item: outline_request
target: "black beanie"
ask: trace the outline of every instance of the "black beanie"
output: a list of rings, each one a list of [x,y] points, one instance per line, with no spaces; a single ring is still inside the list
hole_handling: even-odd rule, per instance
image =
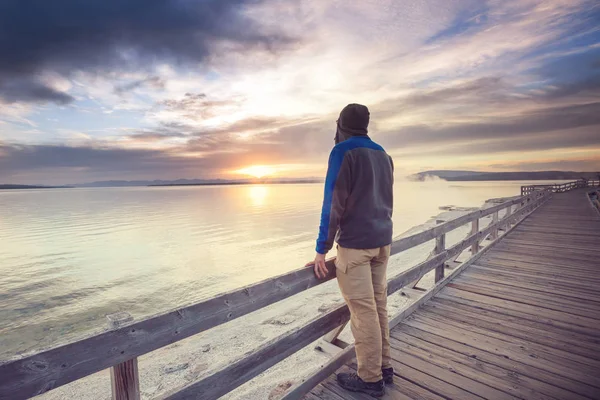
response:
[[[351,132],[356,131],[356,134],[361,134],[366,135],[368,132],[367,128],[369,124],[370,114],[368,108],[364,105],[352,103],[346,106],[341,112],[338,120],[338,124],[342,129]]]
[[[352,136],[366,136],[368,133],[368,128],[370,117],[369,109],[364,105],[352,103],[343,108],[337,121],[337,129],[335,141],[337,143],[341,142]]]

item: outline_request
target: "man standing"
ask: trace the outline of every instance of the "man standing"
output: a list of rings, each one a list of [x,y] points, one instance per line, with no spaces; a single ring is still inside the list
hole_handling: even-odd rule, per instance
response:
[[[337,245],[337,257],[335,262],[338,284],[351,313],[351,329],[354,337],[358,366],[358,374],[338,374],[338,383],[347,390],[362,392],[375,396],[383,396],[385,392],[384,383],[393,383],[393,371],[391,365],[387,308],[387,285],[386,272],[392,238],[393,178],[393,162],[381,146],[372,141],[367,134],[370,114],[366,106],[358,104],[349,104],[342,110],[337,123],[335,146],[330,154],[314,267],[316,276],[323,279],[327,274],[324,258],[336,239]]]

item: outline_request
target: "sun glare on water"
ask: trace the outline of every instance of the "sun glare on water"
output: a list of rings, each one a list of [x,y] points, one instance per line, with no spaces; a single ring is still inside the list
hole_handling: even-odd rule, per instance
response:
[[[235,173],[247,175],[257,178],[261,178],[275,174],[275,169],[269,166],[259,165],[254,165],[234,171]]]

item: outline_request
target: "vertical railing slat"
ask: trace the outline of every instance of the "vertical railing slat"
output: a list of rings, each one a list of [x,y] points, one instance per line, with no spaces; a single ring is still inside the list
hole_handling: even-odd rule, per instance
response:
[[[116,365],[110,368],[112,395],[112,400],[140,400],[140,395],[139,382],[138,363],[137,356],[131,359]],[[120,312],[107,316],[109,329],[119,328],[126,323],[133,320],[132,316],[126,312]]]
[[[494,240],[498,238],[499,227],[497,225],[496,228],[493,229],[491,233],[491,239]],[[499,212],[497,211],[493,214],[492,223],[494,225],[498,223],[499,219]]]
[[[435,255],[443,253],[445,250],[445,237],[446,237],[445,233],[437,237],[434,251]],[[440,281],[444,278],[445,263],[441,263],[435,270],[435,283],[436,283]]]
[[[479,231],[479,218],[475,218],[472,222],[471,236],[472,235],[477,234]],[[474,256],[479,250],[479,245],[480,243],[478,239],[472,246],[471,248],[471,252]]]

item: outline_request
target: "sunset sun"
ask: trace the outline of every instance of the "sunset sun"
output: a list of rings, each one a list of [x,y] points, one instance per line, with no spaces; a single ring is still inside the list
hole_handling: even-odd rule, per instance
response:
[[[236,173],[247,175],[257,178],[261,178],[275,174],[275,170],[273,167],[261,165],[254,165],[234,171]]]

